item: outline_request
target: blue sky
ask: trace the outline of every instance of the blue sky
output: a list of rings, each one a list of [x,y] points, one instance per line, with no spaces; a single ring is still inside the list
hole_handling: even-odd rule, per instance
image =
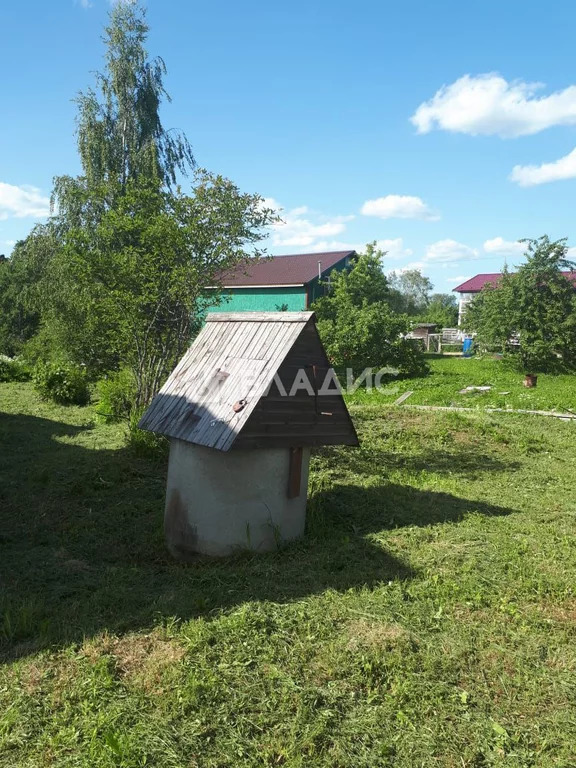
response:
[[[191,141],[198,164],[232,178],[243,190],[259,193],[282,207],[285,224],[271,232],[269,249],[276,254],[360,246],[376,239],[388,250],[386,269],[421,268],[442,292],[475,273],[500,270],[505,257],[511,265],[523,259],[516,239],[544,234],[576,243],[574,202],[576,187],[576,56],[573,39],[576,26],[576,4],[560,0],[408,1],[402,4],[383,1],[294,0],[290,3],[222,0],[206,3],[148,0],[149,52],[163,56],[168,68],[166,85],[174,100],[163,109],[163,124],[183,130]],[[94,82],[90,73],[102,67],[101,32],[111,5],[108,0],[30,0],[4,6],[0,58],[3,105],[0,127],[0,253],[6,253],[46,211],[53,175],[79,172],[74,135],[74,94]]]

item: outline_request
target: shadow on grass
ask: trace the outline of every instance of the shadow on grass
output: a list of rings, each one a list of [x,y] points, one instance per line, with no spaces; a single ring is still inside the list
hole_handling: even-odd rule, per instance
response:
[[[0,660],[7,660],[82,639],[100,631],[122,632],[143,628],[170,617],[185,619],[214,612],[248,600],[288,601],[329,589],[344,590],[414,576],[410,567],[364,537],[368,533],[399,525],[424,525],[441,520],[457,520],[472,509],[488,515],[506,514],[508,510],[462,500],[447,494],[424,492],[393,484],[368,488],[348,485],[317,491],[310,500],[309,531],[305,539],[271,555],[243,555],[223,561],[201,560],[189,567],[174,563],[164,548],[162,525],[166,468],[137,458],[125,450],[90,449],[89,432],[82,435],[83,446],[73,442],[88,429],[30,416],[0,414]]]
[[[487,516],[503,516],[509,514],[514,510],[482,502],[463,499],[447,493],[426,491],[393,483],[387,483],[360,487],[348,484],[336,485],[329,489],[315,493],[309,501],[309,515],[313,518],[315,513],[333,525],[348,529],[362,535],[384,530],[410,526],[423,526],[451,522],[459,522],[468,514],[475,513]]]
[[[506,472],[513,471],[521,466],[519,461],[502,459],[488,453],[483,453],[474,445],[457,446],[455,450],[450,451],[434,448],[424,452],[416,453],[403,452],[392,453],[384,449],[362,446],[357,449],[344,451],[339,447],[328,447],[321,449],[321,454],[329,461],[336,461],[341,469],[358,474],[365,474],[368,469],[372,469],[374,473],[383,476],[393,470],[401,470],[408,472],[451,473],[470,479],[474,479],[486,473]]]

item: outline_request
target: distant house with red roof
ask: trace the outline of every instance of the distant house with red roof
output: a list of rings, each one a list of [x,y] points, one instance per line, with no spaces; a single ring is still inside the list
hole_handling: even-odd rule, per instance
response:
[[[502,277],[502,273],[483,273],[475,276],[467,280],[453,289],[455,292],[459,293],[459,306],[458,325],[461,326],[467,304],[485,287],[489,285],[496,286]],[[576,272],[565,271],[561,273],[568,279],[572,281],[576,290]]]
[[[209,311],[301,311],[307,309],[313,301],[324,293],[323,283],[334,269],[340,271],[351,268],[351,261],[356,254],[354,250],[288,255],[250,261],[222,274],[220,279],[223,301],[219,306],[211,307]]]

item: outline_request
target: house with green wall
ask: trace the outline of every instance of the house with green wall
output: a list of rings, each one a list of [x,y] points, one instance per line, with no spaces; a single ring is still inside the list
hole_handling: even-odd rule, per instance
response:
[[[354,250],[333,252],[300,254],[278,256],[249,262],[223,274],[221,279],[222,303],[207,310],[220,312],[225,311],[235,312],[250,311],[304,311],[319,297],[324,294],[330,273],[334,270],[342,271],[351,268],[351,261],[356,254]],[[215,286],[206,286],[214,290]]]

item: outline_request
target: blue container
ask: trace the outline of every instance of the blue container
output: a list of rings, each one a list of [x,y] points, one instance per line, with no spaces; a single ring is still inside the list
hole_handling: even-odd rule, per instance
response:
[[[463,356],[466,357],[471,357],[472,354],[473,340],[472,338],[465,338],[463,341]]]

